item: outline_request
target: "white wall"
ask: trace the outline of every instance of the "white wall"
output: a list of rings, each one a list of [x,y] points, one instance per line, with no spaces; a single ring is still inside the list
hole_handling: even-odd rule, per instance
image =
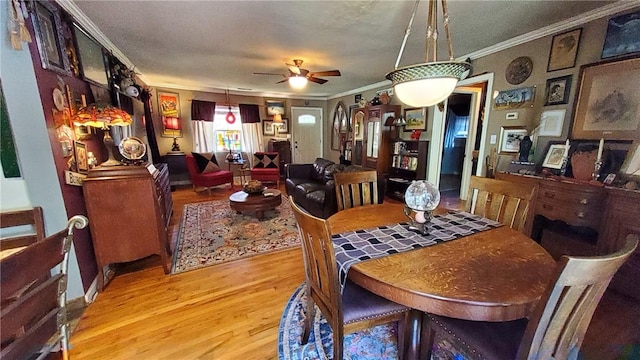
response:
[[[8,17],[6,2],[2,3],[0,10],[1,43],[0,48],[0,77],[12,128],[21,171],[22,179],[1,179],[0,184],[1,188],[0,209],[35,206],[42,206],[45,219],[45,231],[47,235],[65,229],[68,220],[54,162],[32,61],[27,44],[22,51],[16,51],[11,47],[6,24]],[[69,264],[68,297],[73,299],[84,295],[79,269],[73,246]]]

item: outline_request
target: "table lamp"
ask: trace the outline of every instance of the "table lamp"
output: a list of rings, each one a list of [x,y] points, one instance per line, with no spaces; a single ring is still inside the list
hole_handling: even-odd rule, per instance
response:
[[[169,130],[173,136],[173,142],[171,151],[177,152],[181,151],[178,143],[176,138],[181,137],[181,125],[180,118],[176,117],[164,117],[164,124],[165,130]]]
[[[276,138],[279,134],[279,127],[283,125],[284,124],[283,121],[282,116],[280,113],[276,113],[273,117],[273,125],[275,129],[275,136]]]
[[[72,120],[75,126],[89,126],[99,128],[103,130],[104,134],[103,142],[107,149],[108,155],[108,160],[100,164],[100,166],[115,166],[121,164],[113,156],[113,140],[110,134],[109,128],[113,126],[129,126],[132,122],[132,118],[128,113],[121,109],[105,104],[93,104],[80,108],[72,118]]]
[[[419,180],[411,182],[405,193],[405,204],[404,213],[410,220],[410,228],[417,230],[424,235],[428,234],[427,228],[425,224],[431,220],[431,215],[438,205],[440,201],[440,194],[438,189],[431,183],[425,180]],[[411,212],[415,212],[414,216],[411,216]]]

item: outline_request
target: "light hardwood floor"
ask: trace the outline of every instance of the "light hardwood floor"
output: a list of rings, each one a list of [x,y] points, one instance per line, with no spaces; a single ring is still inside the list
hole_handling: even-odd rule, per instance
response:
[[[71,358],[75,360],[120,359],[277,359],[277,342],[280,317],[287,300],[296,287],[303,282],[304,276],[301,252],[299,248],[254,257],[174,275],[164,275],[158,257],[154,256],[118,267],[117,275],[85,310],[71,338]],[[640,303],[615,293],[607,293],[600,304],[592,322],[583,345],[585,360],[597,360],[620,359],[625,344],[640,344]],[[180,188],[173,192],[174,208],[172,225],[179,222],[184,204],[227,198],[232,191],[226,186],[212,190],[210,196],[206,192],[196,193],[189,187]],[[442,203],[455,204],[455,200],[445,199]]]

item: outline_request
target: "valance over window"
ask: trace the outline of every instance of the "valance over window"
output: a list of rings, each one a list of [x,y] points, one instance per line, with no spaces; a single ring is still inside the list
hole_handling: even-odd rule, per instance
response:
[[[206,121],[213,122],[214,120],[216,102],[213,102],[196,100],[192,100],[191,109],[191,117],[193,121]]]
[[[259,106],[250,104],[239,104],[240,117],[243,124],[252,123],[260,123]]]

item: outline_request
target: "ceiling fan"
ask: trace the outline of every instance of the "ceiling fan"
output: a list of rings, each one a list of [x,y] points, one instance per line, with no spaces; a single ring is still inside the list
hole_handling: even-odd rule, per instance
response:
[[[276,83],[281,83],[289,81],[293,86],[293,82],[289,79],[296,79],[300,78],[303,79],[320,84],[325,84],[328,80],[317,77],[320,76],[341,76],[340,70],[332,70],[326,71],[312,72],[306,69],[301,68],[303,60],[298,59],[294,59],[292,64],[285,63],[289,70],[288,74],[267,73],[263,72],[254,72],[254,74],[259,75],[273,75],[282,76],[286,78]]]

